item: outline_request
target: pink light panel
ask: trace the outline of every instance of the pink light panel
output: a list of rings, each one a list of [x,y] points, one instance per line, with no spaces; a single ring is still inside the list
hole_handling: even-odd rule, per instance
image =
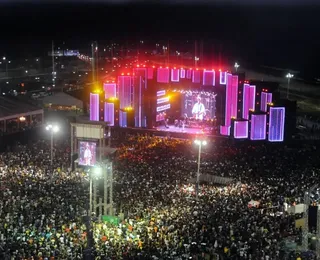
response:
[[[157,71],[157,82],[160,83],[169,83],[170,73],[170,72],[169,68],[158,68]]]
[[[267,112],[267,105],[268,103],[272,103],[272,93],[262,92],[261,93],[261,97],[260,110],[264,112]]]
[[[181,68],[183,69],[180,69],[180,78],[184,79],[185,77],[186,72],[185,69]]]
[[[194,71],[191,69],[190,69],[186,71],[186,77],[187,79],[191,79],[193,74],[192,72]]]
[[[119,126],[122,127],[127,127],[127,112],[121,111],[120,110],[119,117]]]
[[[220,83],[221,85],[225,85],[227,81],[227,72],[224,72],[220,71]]]
[[[204,70],[203,73],[203,85],[206,86],[215,86],[215,71],[213,70]]]
[[[226,92],[225,112],[225,126],[226,126],[230,127],[231,123],[231,113],[232,95],[232,74],[227,74]]]
[[[264,114],[260,115],[256,115],[252,114],[251,117],[250,137],[251,140],[265,140],[266,138],[266,128],[267,128],[266,124],[267,120],[267,116]]]
[[[268,141],[273,142],[282,142],[284,139],[284,133],[285,113],[285,107],[270,107],[269,122],[269,128]]]
[[[127,107],[131,107],[132,103],[131,105],[132,86],[131,77],[129,76],[119,76],[119,91],[120,109],[122,109]]]
[[[248,138],[248,121],[235,121],[234,124],[234,138],[239,139]]]
[[[114,103],[109,103],[105,102],[104,107],[104,121],[109,123],[109,126],[114,126]]]
[[[172,69],[171,72],[171,81],[174,82],[179,82],[180,77],[180,73],[179,69]]]
[[[255,109],[255,104],[256,90],[256,86],[247,84],[244,84],[243,91],[243,100],[242,117],[245,119],[249,119],[249,111],[252,110],[254,111]]]
[[[114,83],[104,83],[103,88],[104,88],[105,96],[106,99],[113,97],[116,97],[116,84]]]
[[[220,133],[221,135],[230,136],[230,126],[220,126]]]
[[[90,94],[90,120],[93,121],[99,121],[99,94],[91,93]]]
[[[198,70],[193,70],[192,79],[192,83],[200,83],[201,81],[201,72]]]

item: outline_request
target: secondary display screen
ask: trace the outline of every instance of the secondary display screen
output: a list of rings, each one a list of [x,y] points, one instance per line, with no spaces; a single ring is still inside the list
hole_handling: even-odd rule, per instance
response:
[[[81,141],[79,143],[79,165],[86,166],[94,166],[96,163],[96,144],[95,142]]]

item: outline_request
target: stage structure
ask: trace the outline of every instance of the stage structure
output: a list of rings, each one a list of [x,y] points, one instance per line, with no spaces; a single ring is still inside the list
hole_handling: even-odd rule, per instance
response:
[[[284,106],[277,106],[278,95],[275,88],[268,88],[265,83],[260,86],[258,82],[251,83],[245,79],[245,74],[235,74],[219,69],[165,67],[145,66],[137,66],[128,72],[119,73],[117,82],[104,83],[102,93],[92,92],[90,98],[90,120],[95,121],[101,121],[110,122],[110,126],[117,127],[143,128],[161,131],[182,133],[230,136],[236,139],[247,139],[255,141],[283,142],[285,135],[285,114],[286,110]]]
[[[94,124],[75,123],[71,123],[71,168],[82,168],[89,174],[90,184],[90,195],[89,212],[94,212],[97,216],[104,215],[113,215],[113,171],[112,162],[104,158],[117,150],[106,146],[106,138],[108,131],[104,123],[95,122]],[[101,180],[103,178],[103,198],[97,199],[97,185]]]

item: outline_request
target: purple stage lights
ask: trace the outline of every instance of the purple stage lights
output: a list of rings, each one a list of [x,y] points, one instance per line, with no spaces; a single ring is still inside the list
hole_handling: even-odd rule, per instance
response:
[[[106,99],[113,97],[116,97],[116,84],[114,83],[104,83],[103,88],[104,88],[105,96]]]
[[[268,141],[273,142],[282,142],[284,139],[284,134],[285,114],[285,107],[270,107],[269,122],[269,126]]]
[[[132,98],[132,87],[131,76],[119,76],[119,91],[120,109],[122,109],[127,107],[131,107],[132,105],[131,96]]]
[[[215,71],[213,70],[204,70],[203,73],[203,85],[206,86],[215,86]]]
[[[114,103],[109,103],[105,102],[104,107],[104,121],[109,123],[109,126],[114,126]]]
[[[90,120],[93,121],[99,121],[99,94],[91,93],[90,94]]]
[[[192,77],[192,83],[200,83],[201,81],[201,72],[198,70],[193,70]]]
[[[231,124],[231,113],[232,95],[232,74],[227,74],[226,92],[225,112],[225,126],[230,126]]]
[[[227,79],[227,72],[224,72],[220,71],[220,84],[222,85],[226,85]]]
[[[174,82],[179,82],[180,78],[180,73],[179,69],[174,69],[176,68],[172,69],[171,70],[171,81]]]
[[[234,138],[239,139],[249,138],[248,137],[248,121],[235,121],[234,124]]]
[[[192,69],[188,69],[187,71],[186,69],[186,77],[187,79],[191,79],[193,74],[193,70]]]
[[[157,82],[160,83],[169,83],[170,76],[170,72],[169,68],[158,68],[157,71]]]
[[[243,104],[242,117],[245,119],[249,119],[249,112],[250,110],[254,111],[255,109],[255,102],[256,90],[256,86],[247,84],[244,84],[243,91]]]
[[[127,112],[123,111],[120,111],[119,116],[119,126],[122,127],[127,127]]]
[[[266,124],[267,120],[267,116],[265,114],[257,115],[252,114],[251,117],[250,140],[265,140],[266,138],[266,128],[267,128]]]
[[[260,110],[264,112],[267,112],[267,104],[272,103],[272,93],[262,92],[261,95],[261,99]]]
[[[220,133],[221,135],[230,136],[230,128],[232,127],[228,126],[220,126]]]
[[[185,77],[186,72],[185,69],[181,68],[180,71],[180,78],[184,79]]]

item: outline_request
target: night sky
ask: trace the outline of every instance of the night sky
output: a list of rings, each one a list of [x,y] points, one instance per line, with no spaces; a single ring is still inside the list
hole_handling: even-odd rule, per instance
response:
[[[298,70],[304,75],[320,77],[318,70],[320,63],[320,6],[302,5],[294,1],[283,1],[281,5],[250,5],[250,0],[242,5],[236,5],[207,2],[201,5],[192,5],[189,0],[187,5],[175,4],[160,5],[132,4],[65,4],[29,4],[2,5],[0,21],[2,32],[0,47],[4,54],[18,57],[30,54],[42,55],[48,51],[52,40],[66,42],[69,48],[85,48],[89,45],[91,40],[106,42],[113,40],[136,42],[142,38],[145,42],[165,41],[170,40],[173,45],[187,40],[192,41],[196,39],[205,41],[205,53],[220,51],[226,60],[237,60],[249,66],[256,66],[265,65]]]

